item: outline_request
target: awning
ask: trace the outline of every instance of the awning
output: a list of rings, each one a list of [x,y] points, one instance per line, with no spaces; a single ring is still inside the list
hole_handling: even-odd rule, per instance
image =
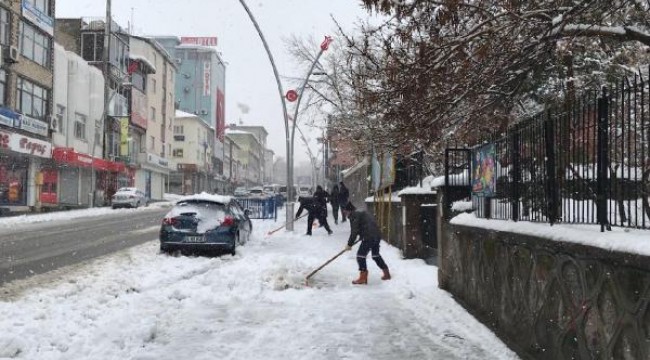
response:
[[[55,161],[80,167],[93,168],[100,171],[121,172],[125,172],[126,167],[123,163],[110,161],[105,159],[93,157],[87,154],[76,152],[73,148],[57,147],[52,151],[52,156]]]

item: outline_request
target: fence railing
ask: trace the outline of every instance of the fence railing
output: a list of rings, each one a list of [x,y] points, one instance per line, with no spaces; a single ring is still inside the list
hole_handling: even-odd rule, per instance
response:
[[[272,219],[277,220],[277,211],[278,205],[277,197],[271,196],[272,197],[258,198],[237,198],[237,200],[242,207],[249,210],[249,218],[254,219]]]
[[[648,79],[638,74],[598,91],[586,92],[564,103],[553,106],[533,117],[508,129],[505,135],[471,149],[471,160],[465,163],[471,170],[472,201],[479,217],[556,223],[601,224],[601,231],[611,226],[650,229],[650,107]],[[457,164],[446,164],[446,177],[450,173]]]

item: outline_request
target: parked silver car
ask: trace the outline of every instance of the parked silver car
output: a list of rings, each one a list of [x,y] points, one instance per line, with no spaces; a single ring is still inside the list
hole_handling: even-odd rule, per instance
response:
[[[124,187],[117,190],[115,194],[113,195],[111,204],[113,209],[123,207],[137,208],[140,206],[148,206],[148,200],[143,192],[133,187]]]

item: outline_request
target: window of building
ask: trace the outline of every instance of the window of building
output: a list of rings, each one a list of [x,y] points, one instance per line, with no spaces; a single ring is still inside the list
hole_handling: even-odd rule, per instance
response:
[[[156,121],[156,111],[155,107],[151,107],[150,112],[150,120],[154,122]]]
[[[10,46],[10,34],[11,16],[9,11],[4,8],[0,8],[0,45]]]
[[[50,4],[50,0],[22,0],[24,1],[42,13],[47,15],[51,17],[52,13]]]
[[[47,113],[50,91],[23,78],[18,78],[16,91],[17,99],[17,107],[20,112],[26,115],[37,119],[44,120],[48,114]]]
[[[75,113],[75,119],[74,128],[75,138],[82,140],[86,140],[86,126],[87,120],[86,116],[78,113]]]
[[[154,136],[150,136],[149,147],[150,150],[154,150],[155,146],[155,140]]]
[[[20,24],[20,42],[21,54],[25,57],[47,68],[51,67],[50,61],[51,49],[51,38],[47,35],[36,28],[23,21]]]
[[[101,144],[101,135],[103,132],[101,121],[102,120],[97,119],[96,121],[95,119],[95,131],[94,135],[95,139],[94,138],[95,144]]]
[[[157,84],[156,79],[151,79],[151,89],[154,94],[155,94],[157,90],[156,87],[157,89]]]
[[[59,131],[63,133],[65,130],[65,124],[64,120],[65,120],[66,107],[62,105],[58,104],[56,106],[56,111],[55,115],[56,121],[58,125]]]
[[[88,32],[83,34],[82,35],[81,40],[82,56],[85,60],[90,62],[95,61],[101,61],[103,58],[104,38],[103,33]]]
[[[174,134],[183,134],[183,126],[181,125],[179,126],[174,126]]]
[[[25,159],[12,157],[0,154],[0,205],[26,205],[27,201],[27,197],[28,161]]]
[[[173,157],[183,157],[183,150],[182,148],[180,149],[174,149],[173,152]]]

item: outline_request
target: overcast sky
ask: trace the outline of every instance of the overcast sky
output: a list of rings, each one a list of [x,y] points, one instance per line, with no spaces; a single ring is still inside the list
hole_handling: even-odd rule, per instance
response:
[[[286,157],[285,132],[280,99],[269,61],[258,36],[245,11],[238,0],[112,0],[113,16],[125,29],[133,18],[134,34],[142,35],[218,36],[218,48],[227,64],[226,75],[226,123],[237,123],[241,119],[245,125],[263,125],[269,132],[268,147],[275,151],[276,156]],[[293,61],[287,52],[284,40],[293,34],[320,39],[327,34],[335,34],[330,14],[348,30],[360,19],[368,16],[358,0],[248,0],[247,3],[257,20],[269,44],[281,75],[285,76],[302,77],[305,70],[296,69]],[[105,16],[105,0],[56,0],[56,17]],[[308,159],[304,146],[296,134],[296,165]],[[316,131],[303,128],[314,154],[318,151],[315,138],[319,136]],[[285,92],[290,87],[289,80],[282,80]],[[246,113],[241,109],[247,107],[251,110]]]

